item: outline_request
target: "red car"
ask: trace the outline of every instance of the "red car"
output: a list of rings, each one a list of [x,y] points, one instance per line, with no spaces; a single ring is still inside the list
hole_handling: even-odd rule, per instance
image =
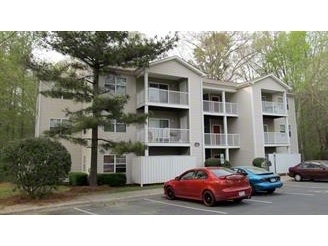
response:
[[[183,198],[203,201],[204,205],[209,206],[214,206],[217,201],[222,201],[231,200],[235,202],[239,202],[245,199],[251,198],[252,189],[247,177],[243,175],[235,173],[235,172],[229,169],[221,167],[205,167],[203,168],[197,168],[186,171],[180,175],[173,179],[164,183],[164,193],[167,199]]]

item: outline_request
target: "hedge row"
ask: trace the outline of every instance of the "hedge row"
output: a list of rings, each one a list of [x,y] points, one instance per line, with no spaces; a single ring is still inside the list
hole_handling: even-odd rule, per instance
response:
[[[126,182],[126,175],[122,173],[112,173],[110,174],[97,174],[97,184],[100,185],[108,185],[113,187],[124,186],[125,186]],[[69,175],[69,184],[73,186],[84,186],[88,185],[88,174],[81,172],[70,172]]]

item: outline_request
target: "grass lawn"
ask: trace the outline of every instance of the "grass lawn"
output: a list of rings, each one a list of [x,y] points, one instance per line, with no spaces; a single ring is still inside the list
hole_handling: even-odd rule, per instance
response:
[[[40,204],[53,203],[65,201],[72,199],[78,196],[97,193],[111,193],[132,191],[150,189],[158,188],[162,188],[164,184],[146,185],[142,187],[138,185],[127,185],[123,187],[111,187],[107,185],[99,186],[95,187],[83,186],[59,186],[58,189],[48,196],[41,199],[31,199],[27,197],[22,195],[19,191],[13,191],[14,185],[10,183],[0,183],[0,209],[4,206],[8,206],[18,204]]]

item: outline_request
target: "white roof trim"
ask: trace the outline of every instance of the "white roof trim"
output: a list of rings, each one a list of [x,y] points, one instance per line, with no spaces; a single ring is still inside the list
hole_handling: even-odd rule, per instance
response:
[[[199,75],[203,76],[204,77],[207,75],[201,71],[190,64],[179,57],[177,56],[172,56],[170,57],[164,58],[156,61],[150,62],[149,66],[151,67],[152,66],[163,63],[174,60],[178,62],[184,66],[191,70]]]
[[[249,82],[249,84],[253,84],[263,80],[269,77],[271,77],[273,79],[288,90],[292,90],[292,88],[288,85],[282,81],[273,74],[268,74],[268,75],[261,77],[258,78]]]

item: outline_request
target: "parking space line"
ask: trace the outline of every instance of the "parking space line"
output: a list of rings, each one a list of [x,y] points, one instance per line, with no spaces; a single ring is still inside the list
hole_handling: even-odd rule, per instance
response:
[[[250,202],[248,201],[253,202],[257,202],[261,203],[272,204],[272,202],[270,201],[257,200],[253,199],[247,199],[247,202]]]
[[[92,215],[99,215],[85,210],[74,207],[73,209],[74,209],[81,212]]]
[[[191,207],[187,206],[180,205],[169,203],[159,201],[150,199],[144,198],[144,200],[155,203],[157,203],[173,206],[189,209],[202,211],[207,212],[222,214],[228,214],[228,213],[221,211],[217,211],[204,209]]]
[[[312,186],[298,185],[292,185],[288,184],[287,186],[289,187],[296,188],[301,188],[305,189],[303,188],[310,189],[327,189],[327,187],[322,187]]]
[[[296,195],[309,196],[314,196],[314,194],[304,193],[297,193],[283,192],[285,194]]]

